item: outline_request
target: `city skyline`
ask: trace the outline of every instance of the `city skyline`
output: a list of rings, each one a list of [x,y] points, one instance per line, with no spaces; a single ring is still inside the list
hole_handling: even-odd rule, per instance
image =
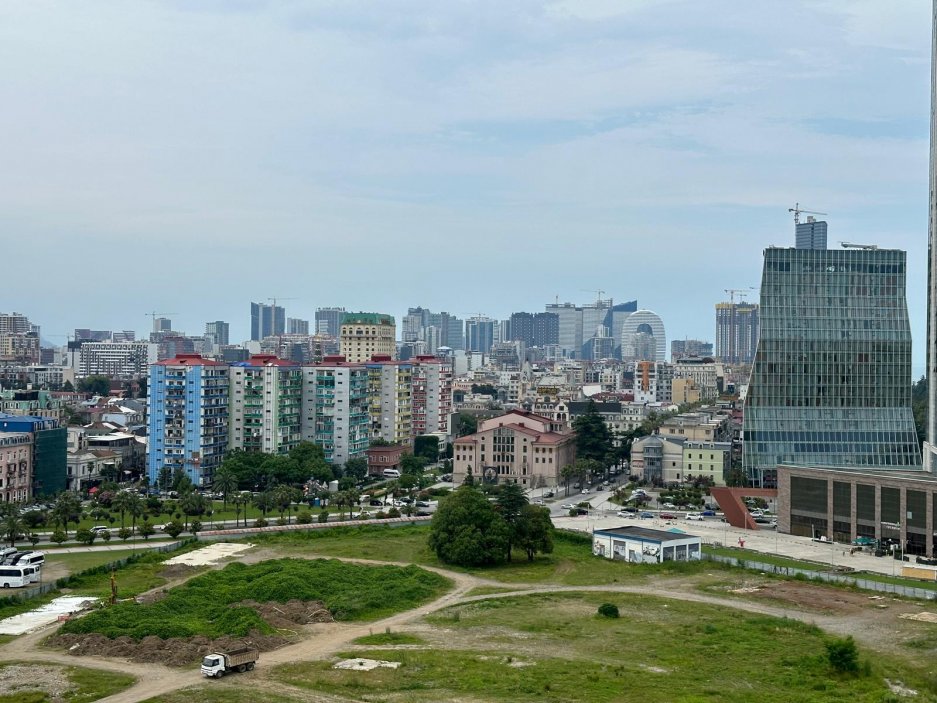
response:
[[[52,341],[76,327],[144,330],[146,310],[173,310],[176,326],[192,335],[211,319],[229,321],[233,339],[245,338],[243,310],[248,301],[290,295],[289,316],[311,320],[316,307],[331,305],[403,316],[408,305],[426,305],[466,319],[479,310],[499,320],[516,311],[540,312],[548,301],[588,303],[587,288],[609,288],[616,300],[636,299],[665,319],[670,337],[713,339],[712,305],[723,300],[722,290],[755,285],[764,247],[794,244],[793,222],[785,210],[796,202],[828,213],[830,248],[845,239],[909,251],[908,294],[916,375],[924,366],[926,310],[927,145],[931,22],[929,3],[770,3],[615,2],[586,0],[467,7],[410,2],[406,8],[273,6],[262,3],[108,3],[7,5],[0,9],[0,31],[5,53],[0,75],[11,90],[0,124],[9,136],[0,183],[0,219],[10,260],[33,261],[36,241],[56,255],[42,265],[44,296],[33,293],[34,265],[9,270],[4,309],[25,311]],[[65,308],[78,274],[93,275],[106,255],[130,254],[132,304],[90,295]]]

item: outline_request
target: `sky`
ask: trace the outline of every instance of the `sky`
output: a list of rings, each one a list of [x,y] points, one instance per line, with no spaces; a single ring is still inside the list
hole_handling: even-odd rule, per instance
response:
[[[317,306],[404,314],[409,305],[505,319],[513,311],[540,311],[551,301],[634,300],[663,317],[668,338],[714,339],[714,306],[730,288],[758,288],[764,247],[793,245],[792,206],[828,213],[831,248],[845,240],[908,250],[908,295],[918,375],[924,367],[931,25],[928,0],[518,0],[273,1],[255,0],[13,0],[0,4],[0,312],[24,312],[56,344],[75,328],[150,330],[149,312],[171,312],[175,329],[200,335],[207,320],[229,320],[233,341],[249,337],[249,302],[278,297],[291,317],[311,319]]]

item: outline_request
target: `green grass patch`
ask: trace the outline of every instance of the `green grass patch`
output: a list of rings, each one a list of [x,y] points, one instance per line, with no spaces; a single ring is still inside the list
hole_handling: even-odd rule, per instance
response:
[[[378,646],[401,645],[410,645],[425,644],[426,640],[418,636],[406,633],[389,632],[373,634],[354,639],[352,643],[357,645]]]
[[[50,668],[62,670],[72,687],[55,699],[42,689],[42,681],[38,679],[36,688],[28,688],[18,689],[16,693],[0,694],[0,703],[48,703],[54,700],[70,703],[87,703],[112,695],[128,688],[136,682],[136,678],[130,675],[98,669],[73,666],[65,666],[44,662],[25,662],[14,661],[0,663],[0,668],[15,666],[30,667],[37,667],[37,673]]]
[[[285,552],[394,561],[439,567],[509,583],[552,583],[564,585],[599,585],[618,582],[627,582],[658,576],[704,573],[723,568],[715,562],[669,562],[662,564],[629,564],[594,556],[591,551],[591,536],[579,533],[559,531],[554,535],[554,553],[535,557],[534,562],[528,562],[525,555],[515,552],[513,562],[492,567],[464,568],[442,563],[427,545],[429,525],[398,527],[374,525],[252,536],[250,541]]]
[[[649,703],[791,703],[877,703],[891,699],[882,677],[897,678],[926,696],[934,691],[924,670],[915,671],[899,660],[861,652],[862,659],[871,662],[872,675],[840,676],[833,673],[826,658],[826,635],[814,626],[797,621],[749,614],[719,607],[630,594],[538,594],[458,605],[426,619],[444,630],[454,649],[356,651],[342,654],[401,662],[401,668],[360,672],[333,669],[330,661],[277,666],[273,677],[291,685],[352,700],[424,702],[457,699],[497,701],[588,701],[598,703],[631,700]],[[619,619],[600,618],[595,614],[599,603],[613,603],[622,611]]]
[[[141,703],[257,703],[261,701],[265,703],[306,703],[307,699],[297,691],[297,697],[288,696],[266,690],[260,692],[255,688],[248,686],[241,687],[233,686],[218,686],[212,683],[206,685],[182,689],[147,699]]]
[[[45,561],[46,565],[61,564],[71,574],[125,558],[144,551],[143,550],[127,549],[97,552],[71,553],[51,553],[47,552]]]
[[[218,571],[211,571],[171,590],[164,599],[150,604],[120,603],[65,624],[61,632],[80,633],[100,633],[110,638],[126,635],[138,640],[151,634],[163,638],[196,636],[219,637],[224,635],[245,636],[254,630],[269,634],[274,630],[251,608],[235,605],[242,601],[285,602],[294,599],[323,602],[337,620],[369,620],[415,607],[441,594],[451,586],[449,579],[413,566],[368,566],[331,560],[278,559],[251,565],[235,562]]]
[[[467,597],[471,597],[480,596],[513,592],[519,589],[506,586],[505,587],[487,586],[481,586],[469,590],[465,595]]]

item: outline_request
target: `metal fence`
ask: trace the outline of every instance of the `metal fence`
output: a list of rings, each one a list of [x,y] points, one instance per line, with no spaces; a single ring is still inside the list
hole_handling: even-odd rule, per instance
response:
[[[846,575],[817,570],[813,570],[775,565],[753,560],[712,554],[704,551],[703,558],[717,562],[778,575],[793,577],[799,576],[824,582],[858,587],[860,589],[926,600],[937,600],[937,590],[933,590],[868,579],[857,576]]]
[[[61,588],[68,579],[92,571],[116,569],[122,567],[148,553],[153,552],[166,552],[175,551],[187,542],[191,541],[191,539],[175,541],[152,547],[141,548],[137,554],[111,561],[59,579],[17,590],[15,593],[11,593],[10,597],[25,601]]]

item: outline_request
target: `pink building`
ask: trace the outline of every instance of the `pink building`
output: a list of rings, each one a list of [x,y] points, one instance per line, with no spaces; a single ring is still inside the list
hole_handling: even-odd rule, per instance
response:
[[[28,433],[1,433],[0,438],[0,502],[24,502],[30,499],[30,486],[32,478],[32,436]]]

